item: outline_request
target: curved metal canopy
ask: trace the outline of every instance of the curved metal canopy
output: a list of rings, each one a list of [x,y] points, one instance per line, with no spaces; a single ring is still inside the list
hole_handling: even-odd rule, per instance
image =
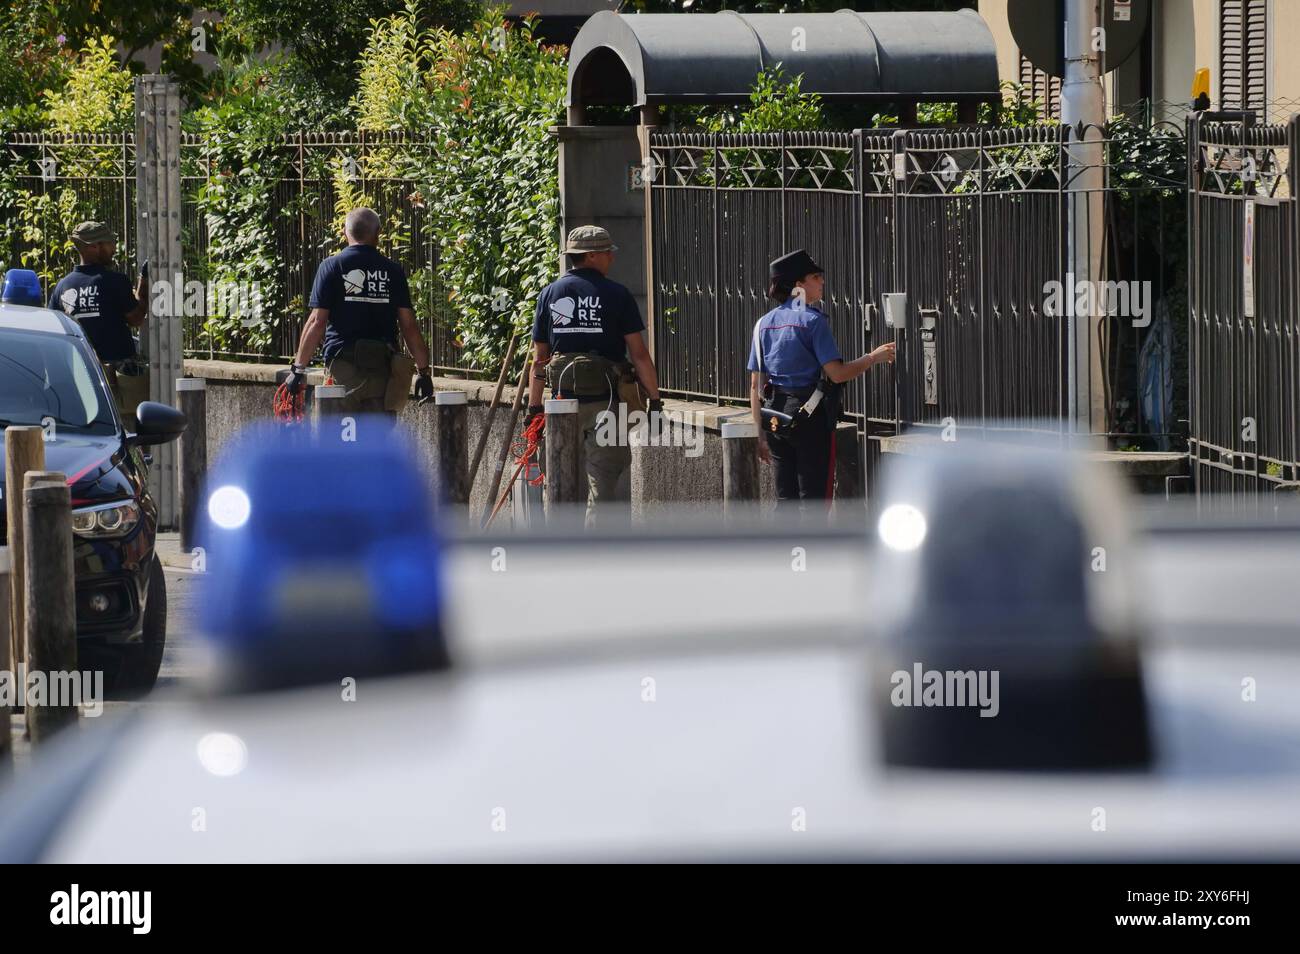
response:
[[[579,32],[570,51],[568,105],[649,105],[676,102],[723,102],[747,99],[758,70],[781,63],[789,74],[803,74],[802,90],[833,98],[990,99],[1000,95],[994,38],[977,11],[966,9],[957,12],[863,13],[847,10],[817,14],[624,14],[604,10],[593,15]]]

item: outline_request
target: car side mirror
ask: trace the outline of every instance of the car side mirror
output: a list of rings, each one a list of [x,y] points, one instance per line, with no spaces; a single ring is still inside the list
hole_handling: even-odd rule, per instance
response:
[[[136,410],[137,426],[135,433],[130,437],[131,443],[138,446],[150,446],[164,444],[176,440],[187,427],[187,417],[183,412],[164,404],[150,401],[140,402]]]

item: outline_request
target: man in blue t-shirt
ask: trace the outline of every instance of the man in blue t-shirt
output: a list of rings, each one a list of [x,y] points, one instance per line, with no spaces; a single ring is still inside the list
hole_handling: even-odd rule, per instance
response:
[[[655,366],[640,332],[645,328],[634,298],[627,288],[607,277],[616,249],[609,232],[597,226],[582,226],[571,230],[563,252],[569,257],[570,271],[539,293],[532,336],[535,351],[534,368],[529,393],[529,420],[542,412],[543,383],[549,383],[554,398],[577,398],[589,488],[588,520],[595,524],[604,503],[629,500],[630,447],[624,433],[616,433],[617,441],[607,440],[616,428],[600,428],[601,414],[612,413],[616,420],[628,420],[617,389],[618,376],[629,361],[647,398],[649,412],[663,412]]]
[[[349,212],[345,221],[346,248],[320,263],[308,303],[310,310],[285,387],[293,394],[306,384],[306,367],[323,341],[323,358],[331,380],[347,389],[342,410],[360,413],[386,411],[394,414],[410,391],[410,362],[396,352],[399,329],[416,367],[415,397],[423,399],[433,395],[429,350],[418,327],[411,302],[407,277],[401,265],[379,253],[376,246],[380,230],[380,219],[372,209],[360,207]]]
[[[144,323],[147,313],[148,283],[143,271],[134,291],[126,274],[110,269],[116,251],[117,237],[111,227],[104,222],[86,221],[76,226],[70,236],[82,262],[56,284],[50,296],[48,308],[61,311],[80,324],[104,369],[118,408],[129,423],[134,418],[134,403],[147,398],[147,372],[137,358],[137,346],[133,331]]]
[[[778,305],[759,319],[752,335],[748,368],[751,373],[751,411],[759,431],[757,449],[760,460],[776,462],[776,489],[779,502],[832,498],[835,413],[828,412],[829,401],[818,400],[815,408],[802,414],[825,376],[823,392],[857,377],[874,365],[894,361],[895,345],[890,342],[850,362],[844,362],[833,338],[828,316],[817,307],[824,295],[824,272],[802,248],[771,262],[768,296]],[[794,418],[797,424],[790,433],[779,434],[764,426],[763,407]]]

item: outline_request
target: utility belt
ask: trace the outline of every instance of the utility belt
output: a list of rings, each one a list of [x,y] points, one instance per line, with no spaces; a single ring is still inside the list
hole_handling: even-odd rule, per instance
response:
[[[349,388],[349,395],[361,399],[383,399],[385,411],[400,412],[409,399],[412,377],[415,371],[414,361],[386,341],[378,339],[358,339],[344,345],[330,360],[330,366],[339,359],[354,367],[359,381],[338,379],[343,376],[330,371],[333,379]]]
[[[646,410],[646,403],[636,378],[634,366],[628,361],[614,361],[596,352],[568,352],[553,354],[546,366],[546,380],[554,397],[575,399],[582,403],[619,401],[628,404],[629,411]]]
[[[840,387],[823,376],[815,387],[802,389],[789,389],[777,387],[769,382],[765,385],[761,410],[764,427],[770,434],[783,437],[789,437],[803,429],[812,420],[819,410],[828,427],[833,430],[839,417],[840,407]],[[777,409],[787,407],[791,399],[801,402],[794,414]]]

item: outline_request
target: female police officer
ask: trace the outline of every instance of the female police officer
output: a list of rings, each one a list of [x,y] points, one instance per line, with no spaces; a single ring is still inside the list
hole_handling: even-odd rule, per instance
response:
[[[831,333],[829,318],[816,306],[823,299],[823,271],[802,248],[771,262],[768,295],[778,305],[758,320],[754,330],[748,366],[751,376],[751,410],[759,429],[758,452],[761,461],[776,460],[776,486],[778,501],[793,501],[831,498],[833,487],[833,447],[837,413],[830,408],[838,406],[834,389],[880,363],[893,363],[896,345],[888,343],[850,362],[843,361]]]

